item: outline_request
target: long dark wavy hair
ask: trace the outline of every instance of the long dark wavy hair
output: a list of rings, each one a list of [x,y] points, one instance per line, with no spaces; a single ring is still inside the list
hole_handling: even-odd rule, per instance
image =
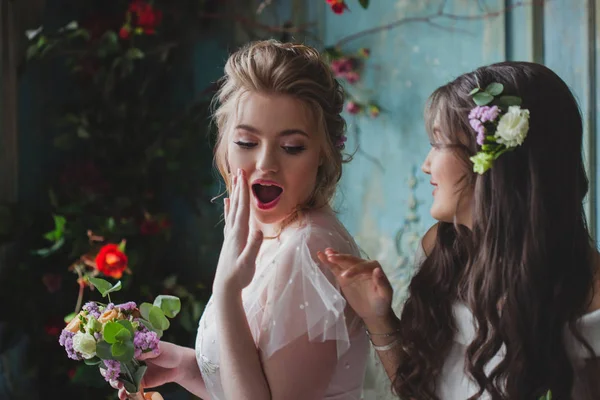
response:
[[[581,152],[583,132],[581,115],[576,101],[566,84],[551,70],[542,65],[522,62],[505,62],[479,68],[437,89],[431,96],[426,109],[426,121],[431,136],[434,119],[469,168],[462,182],[462,192],[473,194],[472,225],[470,230],[456,222],[439,224],[434,248],[421,264],[409,287],[409,295],[401,315],[400,340],[402,344],[399,367],[392,388],[402,399],[437,400],[436,383],[452,344],[456,329],[453,319],[452,303],[463,301],[473,313],[477,328],[474,340],[467,348],[465,364],[467,372],[481,388],[471,399],[478,399],[486,390],[493,400],[537,399],[551,389],[554,399],[570,399],[578,375],[567,350],[567,335],[574,337],[593,355],[593,351],[581,335],[576,323],[590,305],[595,268],[595,250],[586,225],[583,202],[589,188]],[[522,146],[502,155],[483,176],[474,174],[468,158],[477,152],[476,134],[469,125],[468,114],[475,105],[469,93],[475,87],[484,87],[493,82],[503,83],[505,94],[520,96],[523,100],[522,108],[530,110],[530,131]],[[486,375],[483,368],[504,345],[505,356],[498,366]]]

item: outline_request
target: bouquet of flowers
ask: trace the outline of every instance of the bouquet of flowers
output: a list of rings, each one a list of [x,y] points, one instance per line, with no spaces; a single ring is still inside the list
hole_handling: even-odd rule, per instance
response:
[[[110,294],[121,289],[121,281],[113,285],[108,281],[97,278],[89,278],[90,282],[104,297],[108,297],[108,304],[93,301],[86,303],[75,317],[71,319],[60,335],[59,344],[64,347],[69,358],[82,361],[89,365],[98,365],[101,373],[107,382],[116,380],[122,382],[127,392],[131,393],[133,399],[163,399],[157,393],[145,395],[140,384],[147,368],[145,363],[137,359],[143,352],[158,352],[159,339],[170,324],[167,318],[173,318],[179,313],[181,304],[178,297],[166,295],[157,296],[153,304],[143,303],[138,307],[134,301],[116,305],[110,301]]]

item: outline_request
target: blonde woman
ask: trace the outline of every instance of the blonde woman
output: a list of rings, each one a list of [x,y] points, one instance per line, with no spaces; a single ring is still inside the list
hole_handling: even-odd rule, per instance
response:
[[[341,115],[344,98],[342,89],[316,50],[307,46],[264,41],[249,44],[232,55],[226,65],[215,116],[219,134],[215,152],[216,163],[227,185],[229,196],[225,201],[225,238],[213,286],[213,293],[200,322],[195,350],[162,342],[160,356],[147,360],[148,368],[143,384],[148,388],[174,381],[203,399],[222,400],[360,399],[369,343],[360,321],[346,303],[331,272],[319,263],[316,252],[330,246],[358,256],[358,248],[329,205],[341,175],[345,122]],[[121,388],[120,398],[127,395]]]

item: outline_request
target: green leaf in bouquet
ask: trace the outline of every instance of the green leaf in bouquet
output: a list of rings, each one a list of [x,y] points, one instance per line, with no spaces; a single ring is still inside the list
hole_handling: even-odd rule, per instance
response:
[[[121,381],[123,384],[125,389],[130,393],[136,393],[138,390],[134,383],[130,382],[127,380],[121,379]]]
[[[116,292],[122,289],[122,285],[121,281],[119,281],[109,289],[106,293],[106,294],[114,292]]]
[[[132,336],[134,335],[135,331],[132,324],[129,320],[119,320],[117,323],[121,325],[129,331]]]
[[[149,321],[149,319],[150,311],[153,306],[152,304],[145,302],[141,304],[139,308],[141,316],[146,320]]]
[[[104,327],[103,335],[104,339],[107,343],[113,344],[118,341],[122,341],[125,339],[119,339],[118,336],[121,331],[125,331],[130,338],[131,336],[130,332],[122,325],[117,322],[107,322]]]
[[[153,305],[149,313],[149,320],[152,325],[156,328],[163,331],[169,328],[170,324],[168,320],[161,309]]]
[[[113,360],[114,358],[111,351],[111,344],[105,341],[106,340],[102,340],[97,343],[96,350],[96,356],[103,360]]]
[[[104,298],[110,293],[114,292],[119,291],[122,287],[121,281],[118,281],[115,285],[111,285],[111,283],[105,280],[100,278],[90,277],[89,280],[98,290]]]
[[[126,329],[124,328],[117,332],[117,333],[115,336],[116,343],[121,343],[126,341],[132,339],[132,334]]]
[[[147,369],[146,363],[142,363],[133,371],[132,372],[135,384],[138,389],[139,391],[139,387],[141,383],[143,377]]]
[[[112,286],[111,283],[105,280],[100,278],[90,277],[89,281],[93,284],[94,288],[95,286],[104,298],[108,291]]]
[[[369,5],[370,0],[359,0],[359,4],[361,5],[363,9],[367,9]]]
[[[167,295],[159,295],[154,301],[154,305],[160,308],[167,317],[173,318],[180,312],[181,308],[181,302],[179,298],[175,296]]]
[[[96,356],[90,359],[84,359],[85,364],[88,365],[96,365],[100,364],[102,360]]]
[[[111,348],[112,352],[113,359],[123,362],[127,362],[133,359],[134,355],[134,345],[132,340],[128,341],[114,343]]]
[[[123,378],[121,380],[127,388],[126,382],[130,384],[130,389],[126,389],[131,393],[138,392],[140,389],[142,379],[147,369],[146,363],[133,359],[130,362],[121,362],[121,370],[123,374]]]
[[[147,329],[152,331],[155,330],[151,323],[148,321],[144,319],[140,319],[139,322],[147,328]]]

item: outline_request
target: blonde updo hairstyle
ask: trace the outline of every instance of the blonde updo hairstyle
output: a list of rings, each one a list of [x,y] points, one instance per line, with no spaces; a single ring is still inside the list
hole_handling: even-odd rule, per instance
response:
[[[268,40],[249,43],[231,55],[225,66],[225,75],[220,82],[220,87],[214,99],[215,104],[214,119],[218,130],[215,151],[215,163],[226,184],[227,191],[231,193],[227,148],[227,137],[231,134],[237,107],[242,96],[248,92],[291,96],[303,102],[316,122],[315,126],[322,139],[321,164],[318,169],[316,183],[313,192],[304,204],[298,205],[296,212],[322,207],[330,203],[342,173],[342,164],[350,160],[342,155],[343,145],[338,147],[345,132],[346,124],[341,114],[344,102],[344,92],[328,65],[321,57],[318,51],[310,46]]]

